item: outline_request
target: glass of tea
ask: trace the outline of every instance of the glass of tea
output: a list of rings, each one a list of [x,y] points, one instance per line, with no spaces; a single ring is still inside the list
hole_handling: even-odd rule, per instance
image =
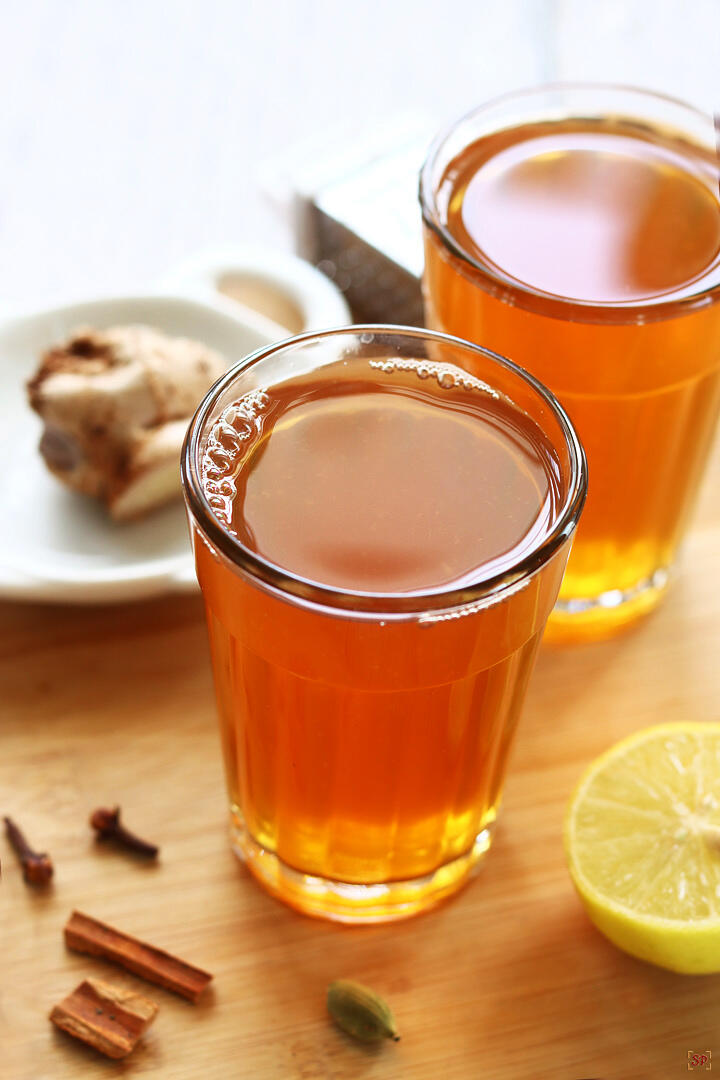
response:
[[[420,184],[426,255],[424,286],[428,324],[503,352],[551,388],[566,408],[585,446],[589,464],[589,497],[548,631],[558,639],[603,636],[651,609],[662,595],[690,514],[709,451],[720,403],[720,217],[719,162],[712,119],[679,101],[619,87],[560,85],[506,96],[471,113],[436,140],[423,167]]]
[[[199,580],[205,602],[229,795],[232,841],[236,851],[267,889],[303,912],[353,923],[394,919],[425,909],[460,887],[489,845],[513,735],[547,616],[554,605],[587,485],[583,450],[560,404],[533,378],[500,356],[453,338],[412,328],[367,326],[307,334],[261,349],[232,369],[208,394],[189,427],[182,470]]]

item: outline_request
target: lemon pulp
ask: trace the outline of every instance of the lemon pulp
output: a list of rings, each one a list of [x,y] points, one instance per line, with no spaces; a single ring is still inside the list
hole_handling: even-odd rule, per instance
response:
[[[569,806],[565,830],[565,846],[572,879],[593,922],[612,942],[634,956],[682,973],[720,972],[720,723],[682,723],[662,725],[641,731],[613,747],[592,764],[582,778]]]

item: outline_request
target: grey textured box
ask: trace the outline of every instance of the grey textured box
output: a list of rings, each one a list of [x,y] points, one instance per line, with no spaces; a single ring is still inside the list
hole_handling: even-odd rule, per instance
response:
[[[296,245],[298,252],[325,272],[346,296],[355,320],[423,325],[421,282],[423,263],[421,221],[417,195],[418,177],[431,137],[433,126],[416,118],[412,121],[397,119],[348,147],[341,147],[298,174],[294,181],[294,202]]]

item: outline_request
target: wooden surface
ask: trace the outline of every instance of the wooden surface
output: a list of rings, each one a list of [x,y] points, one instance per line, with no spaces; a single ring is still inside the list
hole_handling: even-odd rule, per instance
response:
[[[115,608],[73,609],[5,605],[0,610],[0,810],[16,816],[37,846],[51,851],[57,866],[55,887],[45,895],[26,888],[3,840],[0,897],[0,1077],[9,1080],[132,1077],[276,1080],[545,1080],[664,1080],[686,1073],[687,1050],[713,1049],[720,1060],[720,977],[681,977],[649,967],[618,952],[593,929],[576,899],[565,868],[560,837],[564,805],[586,762],[626,733],[663,720],[720,718],[720,458],[716,455],[679,576],[662,610],[633,632],[609,643],[541,653],[518,738],[496,840],[479,877],[459,897],[430,915],[396,926],[356,930],[328,925],[295,914],[263,894],[231,854],[225,836],[225,802],[204,627],[199,599],[175,599]],[[91,958],[65,952],[61,928],[74,906],[166,948],[215,974],[214,988],[197,1007],[149,986],[160,1007],[157,1022],[125,1064],[107,1062],[50,1026],[47,1012],[86,975],[108,976],[125,985],[145,986]],[[376,1049],[359,1048],[332,1027],[325,1016],[325,985],[341,975],[365,981],[387,997],[396,1013],[403,1041]],[[94,845],[86,822],[92,807],[118,801],[131,824],[163,847],[156,868]]]

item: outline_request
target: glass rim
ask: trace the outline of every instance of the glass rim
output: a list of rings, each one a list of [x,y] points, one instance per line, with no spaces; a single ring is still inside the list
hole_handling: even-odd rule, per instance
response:
[[[506,294],[524,298],[529,309],[534,310],[535,302],[541,301],[546,312],[564,318],[575,312],[586,321],[605,321],[614,314],[614,322],[627,323],[668,318],[680,311],[689,311],[720,300],[720,282],[674,299],[663,298],[663,294],[640,301],[602,301],[565,297],[560,294],[544,291],[494,270],[491,264],[484,264],[463,248],[440,219],[431,174],[439,155],[449,139],[461,126],[503,104],[533,99],[549,92],[617,92],[677,107],[714,128],[713,115],[680,98],[634,85],[599,81],[555,81],[506,92],[472,108],[443,127],[430,144],[419,174],[418,197],[424,224],[436,234],[451,254]],[[619,112],[618,119],[642,119],[641,115]],[[718,164],[720,168],[720,143],[718,143]]]
[[[346,326],[304,332],[256,349],[231,367],[209,390],[198,407],[188,427],[181,454],[181,479],[188,509],[196,525],[213,550],[226,558],[235,570],[287,600],[349,615],[392,618],[433,614],[499,598],[507,589],[517,587],[547,563],[572,533],[578,521],[587,494],[587,463],[584,448],[565,410],[549,389],[518,365],[497,353],[454,336],[421,328],[390,324],[354,324]],[[472,584],[413,593],[376,592],[337,588],[304,577],[274,563],[248,548],[225,528],[214,513],[204,492],[199,469],[201,442],[210,413],[218,400],[240,374],[268,357],[330,338],[357,336],[363,334],[429,340],[480,355],[505,369],[528,384],[549,408],[559,426],[570,460],[567,490],[552,527],[512,566]]]

